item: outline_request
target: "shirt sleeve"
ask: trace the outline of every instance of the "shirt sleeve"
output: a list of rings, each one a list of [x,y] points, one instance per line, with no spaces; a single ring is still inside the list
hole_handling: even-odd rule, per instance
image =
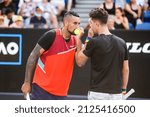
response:
[[[124,60],[128,60],[129,59],[129,55],[126,43],[124,45],[125,49],[125,53]]]
[[[94,49],[94,44],[93,40],[90,40],[87,44],[85,50],[83,52],[87,57],[91,57]]]
[[[51,30],[42,35],[40,39],[38,40],[38,44],[46,51],[50,48],[54,41],[56,34],[55,30]]]

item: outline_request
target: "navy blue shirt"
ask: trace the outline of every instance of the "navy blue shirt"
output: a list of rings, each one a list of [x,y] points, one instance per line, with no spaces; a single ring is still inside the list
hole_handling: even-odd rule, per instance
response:
[[[29,23],[34,25],[34,28],[43,28],[43,27],[46,23],[46,21],[44,17],[42,16],[39,20],[38,17],[34,16],[33,16],[30,21],[31,22]]]

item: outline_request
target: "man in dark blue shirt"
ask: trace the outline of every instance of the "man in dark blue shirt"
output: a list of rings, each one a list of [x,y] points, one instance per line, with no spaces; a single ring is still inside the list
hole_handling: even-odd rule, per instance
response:
[[[30,24],[33,25],[34,28],[47,28],[48,27],[47,24],[46,20],[42,15],[43,10],[42,7],[38,6],[37,5],[35,12],[35,16],[32,17],[30,21]]]

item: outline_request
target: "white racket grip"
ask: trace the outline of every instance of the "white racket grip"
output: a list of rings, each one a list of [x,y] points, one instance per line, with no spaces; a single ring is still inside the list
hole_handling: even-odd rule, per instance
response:
[[[28,92],[26,95],[26,100],[30,100],[30,94]]]
[[[124,95],[123,96],[123,100],[125,100],[135,92],[135,90],[133,88]]]

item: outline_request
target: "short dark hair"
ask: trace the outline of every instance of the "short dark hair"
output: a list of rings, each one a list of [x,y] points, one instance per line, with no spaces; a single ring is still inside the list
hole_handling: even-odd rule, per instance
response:
[[[95,8],[91,10],[89,14],[89,17],[93,19],[97,20],[103,24],[107,24],[108,16],[108,15],[107,11],[101,8]]]
[[[10,13],[14,13],[13,9],[9,8],[7,8],[5,12],[5,15],[8,15]]]
[[[69,11],[64,14],[64,18],[68,16],[71,16],[80,17],[76,12],[72,11]]]
[[[122,14],[122,16],[125,16],[124,10],[120,7],[115,8],[118,9]]]

